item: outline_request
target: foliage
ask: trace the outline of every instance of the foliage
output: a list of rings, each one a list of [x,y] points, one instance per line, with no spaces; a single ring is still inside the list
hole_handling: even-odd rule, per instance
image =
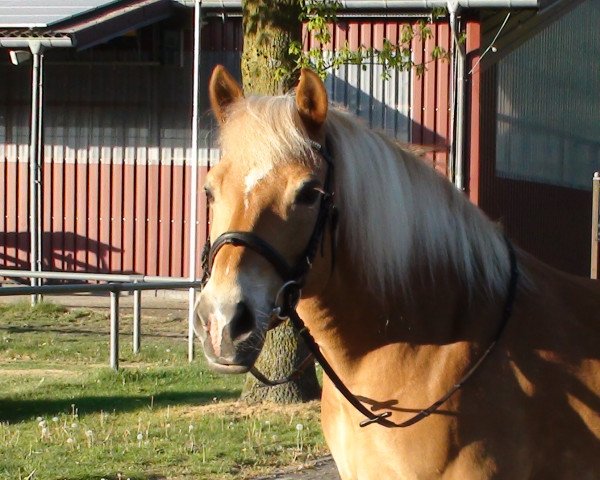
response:
[[[130,349],[130,317],[124,317],[121,341],[121,371],[116,373],[106,367],[108,352],[108,320],[105,314],[86,310],[70,310],[44,303],[34,308],[22,304],[14,306],[0,306],[0,479],[163,479],[200,479],[229,480],[262,474],[284,466],[298,466],[323,453],[325,448],[318,420],[318,405],[281,406],[263,405],[249,408],[233,401],[239,396],[243,377],[212,374],[201,359],[190,366],[187,362],[186,320],[175,315],[144,317],[142,352],[135,356]]]
[[[306,67],[318,72],[323,79],[327,76],[328,72],[343,65],[361,65],[363,69],[367,69],[367,63],[377,63],[383,66],[382,77],[388,80],[392,71],[405,71],[414,69],[419,76],[426,70],[427,64],[441,59],[449,60],[449,52],[438,45],[434,46],[430,58],[421,63],[413,62],[411,47],[414,40],[424,41],[433,37],[432,31],[429,23],[424,19],[419,20],[415,26],[406,24],[402,26],[400,41],[396,43],[384,39],[382,48],[378,49],[371,47],[360,46],[353,51],[347,42],[341,47],[333,51],[327,48],[332,40],[330,25],[338,21],[337,13],[343,4],[337,0],[304,0],[300,20],[306,24],[306,37],[311,36],[321,45],[305,50],[301,42],[291,42],[289,46],[289,53],[297,59],[296,69]],[[435,8],[431,13],[430,19],[436,20],[446,15],[446,10],[442,8]],[[275,74],[279,76],[288,75],[287,70],[281,66]],[[301,41],[307,44],[307,37]]]

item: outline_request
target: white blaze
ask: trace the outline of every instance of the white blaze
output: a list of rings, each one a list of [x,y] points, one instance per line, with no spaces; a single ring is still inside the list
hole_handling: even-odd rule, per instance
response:
[[[248,209],[249,205],[248,197],[251,192],[258,183],[270,173],[272,169],[272,165],[268,164],[266,165],[257,167],[251,170],[247,175],[244,180],[245,189],[244,190],[244,203],[245,209]]]

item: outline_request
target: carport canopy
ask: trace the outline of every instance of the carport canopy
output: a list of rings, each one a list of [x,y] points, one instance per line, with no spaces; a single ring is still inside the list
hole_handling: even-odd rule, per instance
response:
[[[28,48],[33,41],[45,47],[76,47],[79,51],[108,41],[125,33],[157,22],[170,16],[175,4],[170,0],[79,0],[75,3],[71,0],[0,0],[0,47],[17,48]]]

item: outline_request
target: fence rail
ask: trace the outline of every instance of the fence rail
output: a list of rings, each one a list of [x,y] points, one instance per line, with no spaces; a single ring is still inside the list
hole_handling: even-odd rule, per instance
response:
[[[0,296],[32,295],[90,293],[110,293],[110,344],[109,363],[111,368],[116,371],[119,367],[119,302],[121,292],[134,292],[133,339],[133,352],[138,354],[141,344],[141,291],[148,290],[182,289],[199,288],[201,284],[199,281],[184,281],[180,279],[126,275],[95,274],[52,272],[37,272],[6,270],[0,270],[0,276],[30,278],[46,278],[70,280],[87,280],[106,281],[110,283],[96,284],[81,284],[30,286],[3,286],[0,290]],[[194,332],[190,330],[187,335],[192,336]]]

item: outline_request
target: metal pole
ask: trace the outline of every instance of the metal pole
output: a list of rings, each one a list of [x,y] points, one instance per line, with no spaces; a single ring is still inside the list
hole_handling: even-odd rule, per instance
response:
[[[37,294],[56,295],[80,293],[89,293],[100,292],[145,290],[172,289],[179,289],[200,288],[200,282],[181,281],[183,282],[151,282],[129,283],[107,284],[92,284],[46,285],[36,287],[26,286],[6,287],[0,288],[0,297],[5,296],[30,295]]]
[[[108,282],[156,282],[163,283],[174,282],[172,283],[188,282],[188,277],[172,277],[150,276],[138,275],[116,274],[102,274],[78,272],[47,272],[43,271],[37,272],[32,272],[28,270],[0,269],[0,276],[13,277],[19,277],[67,280],[84,280]]]
[[[199,130],[199,97],[200,81],[199,74],[200,66],[201,6],[202,0],[196,0],[194,11],[194,51],[193,74],[193,88],[192,143],[191,188],[190,231],[189,274],[190,281],[194,281],[196,277],[197,233],[198,167],[198,150],[199,144],[198,140]],[[191,363],[194,358],[194,317],[195,289],[190,287],[188,302],[188,359]]]
[[[37,245],[38,239],[38,189],[37,182],[38,168],[37,164],[38,160],[39,134],[40,131],[38,126],[40,109],[39,110],[40,64],[40,55],[43,48],[39,42],[32,41],[28,43],[33,57],[32,79],[31,90],[31,113],[30,136],[29,163],[29,171],[30,175],[29,190],[30,250],[30,267],[32,271],[36,271],[38,263],[37,260],[38,249]],[[32,306],[36,304],[39,297],[35,294],[31,296],[31,302]],[[37,286],[37,280],[33,278],[29,281],[33,287]]]
[[[141,340],[141,290],[135,290],[134,293],[133,318],[133,353],[136,354],[140,352]]]
[[[599,252],[600,232],[599,228],[600,218],[600,172],[595,172],[593,179],[592,214],[591,243],[591,270],[590,275],[592,279],[598,279],[599,267]]]
[[[464,128],[465,118],[465,94],[466,82],[465,78],[466,62],[466,53],[463,45],[459,39],[459,23],[457,17],[458,9],[460,5],[458,0],[448,0],[447,5],[450,15],[450,25],[454,43],[454,73],[452,99],[453,99],[451,116],[452,120],[452,149],[451,153],[452,159],[451,164],[453,168],[453,180],[456,188],[462,192],[464,189],[464,150],[465,132]]]
[[[36,271],[42,271],[42,211],[42,180],[43,158],[43,115],[44,81],[44,49],[41,49],[39,57],[38,97],[38,130],[36,154],[37,178],[36,177],[37,215],[37,224],[36,228],[37,242]],[[42,284],[42,281],[39,277],[36,282],[37,287]],[[43,301],[43,296],[38,294],[38,301]]]
[[[111,291],[110,294],[111,301],[110,308],[110,366],[113,370],[117,371],[119,367],[119,357],[118,359],[119,351],[119,301],[120,291]]]

